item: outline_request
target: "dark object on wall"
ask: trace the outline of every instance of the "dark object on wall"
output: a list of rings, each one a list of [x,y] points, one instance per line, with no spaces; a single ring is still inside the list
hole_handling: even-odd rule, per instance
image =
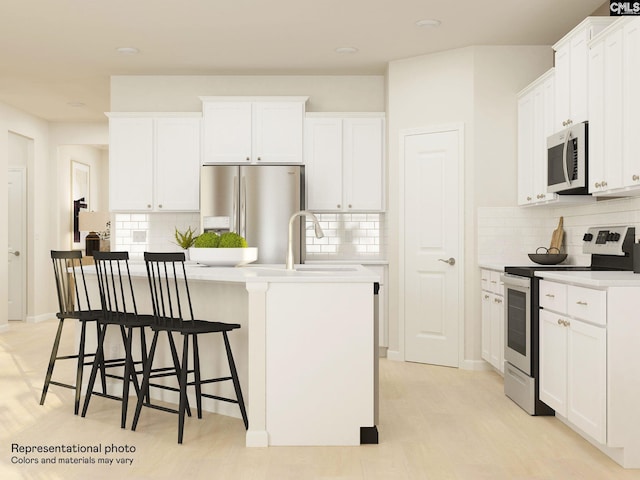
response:
[[[84,197],[73,201],[73,227],[74,243],[80,243],[79,217],[79,211],[83,208],[87,208],[87,204],[85,202],[85,198]]]

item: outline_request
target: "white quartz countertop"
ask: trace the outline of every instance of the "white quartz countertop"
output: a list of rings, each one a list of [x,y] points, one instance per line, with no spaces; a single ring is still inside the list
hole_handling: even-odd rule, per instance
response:
[[[539,271],[537,275],[547,280],[558,281],[571,284],[590,287],[640,287],[640,274],[636,274],[630,271],[557,271],[541,272]]]
[[[338,265],[318,264],[296,265],[294,270],[290,271],[286,270],[283,264],[274,265],[256,264],[239,267],[218,267],[201,265],[194,262],[185,262],[186,273],[189,280],[241,283],[263,282],[272,283],[276,282],[283,283],[366,283],[381,282],[379,276],[374,272],[361,265],[355,264],[342,264]],[[130,272],[132,277],[147,276],[146,269],[143,261],[130,261]],[[85,273],[95,273],[95,267],[89,266],[85,267]]]

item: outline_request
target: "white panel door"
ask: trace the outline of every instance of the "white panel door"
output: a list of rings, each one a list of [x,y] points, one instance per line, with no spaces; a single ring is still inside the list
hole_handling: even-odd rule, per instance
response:
[[[457,367],[459,363],[459,315],[460,303],[459,284],[460,266],[457,262],[461,252],[459,169],[461,154],[461,131],[450,130],[404,136],[404,270],[405,360]]]
[[[25,320],[26,314],[26,218],[27,214],[26,207],[26,169],[10,168],[8,172],[8,276],[8,320]]]

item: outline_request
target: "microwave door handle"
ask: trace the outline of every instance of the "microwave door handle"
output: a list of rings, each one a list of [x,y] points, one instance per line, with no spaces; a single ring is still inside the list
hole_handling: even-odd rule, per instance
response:
[[[571,181],[568,174],[568,170],[567,159],[568,161],[567,149],[571,136],[571,132],[569,131],[568,130],[565,140],[563,148],[563,171],[567,185],[571,185]]]

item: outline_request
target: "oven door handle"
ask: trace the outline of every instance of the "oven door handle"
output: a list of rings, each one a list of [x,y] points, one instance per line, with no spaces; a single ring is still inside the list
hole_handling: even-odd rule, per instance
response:
[[[522,289],[530,289],[530,279],[526,277],[505,273],[501,275],[501,279],[505,286],[506,287],[510,285],[518,287]]]

